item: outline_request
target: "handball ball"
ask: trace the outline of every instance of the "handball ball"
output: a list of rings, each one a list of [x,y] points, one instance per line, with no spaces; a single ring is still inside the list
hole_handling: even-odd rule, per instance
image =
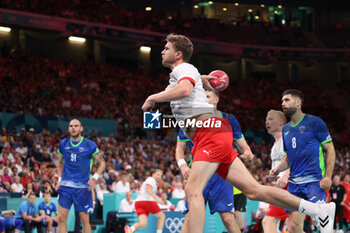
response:
[[[227,74],[224,71],[220,70],[214,70],[208,75],[210,76],[214,76],[218,78],[216,79],[212,79],[209,81],[212,87],[218,91],[220,92],[225,90],[228,87],[229,83],[229,78]]]

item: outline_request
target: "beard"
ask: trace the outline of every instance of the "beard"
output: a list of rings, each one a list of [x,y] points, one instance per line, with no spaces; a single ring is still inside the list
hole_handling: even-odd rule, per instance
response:
[[[297,110],[297,108],[295,107],[289,107],[291,108],[287,108],[283,110],[284,114],[288,117],[290,118],[294,115]]]

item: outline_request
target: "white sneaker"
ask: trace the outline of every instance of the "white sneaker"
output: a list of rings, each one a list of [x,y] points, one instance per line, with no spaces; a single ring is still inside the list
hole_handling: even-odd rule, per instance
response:
[[[334,202],[330,202],[332,203],[322,204],[320,204],[321,212],[319,215],[314,218],[316,225],[320,231],[320,233],[331,233],[333,232],[333,228],[335,213],[335,209],[336,207]]]
[[[342,229],[341,229],[336,232],[338,233],[344,233]]]

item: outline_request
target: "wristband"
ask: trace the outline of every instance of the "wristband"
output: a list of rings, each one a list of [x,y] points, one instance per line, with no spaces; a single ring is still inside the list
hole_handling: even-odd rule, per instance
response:
[[[181,159],[177,161],[177,164],[179,168],[184,164],[187,164],[185,160],[183,159]]]
[[[61,182],[61,177],[58,177],[58,182]]]
[[[99,179],[99,175],[100,174],[96,173],[91,177],[93,178],[97,181]]]

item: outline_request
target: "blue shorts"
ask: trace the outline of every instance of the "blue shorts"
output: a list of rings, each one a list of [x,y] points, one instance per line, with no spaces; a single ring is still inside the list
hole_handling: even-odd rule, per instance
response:
[[[214,174],[208,182],[204,190],[203,191],[203,195],[205,203],[209,202],[210,214],[214,214],[216,212],[230,212],[235,213],[234,206],[233,187],[216,173],[214,173]],[[182,214],[186,214],[189,210],[188,201],[186,197],[185,205],[185,209]]]
[[[1,218],[0,223],[0,232],[4,232],[6,227],[6,229],[13,229],[15,226],[17,230],[21,230],[23,224],[23,220],[19,218],[11,218],[7,219]]]
[[[314,203],[325,203],[326,201],[326,191],[322,190],[320,186],[319,182],[312,182],[310,183],[298,184],[288,183],[288,192],[296,196],[311,202]],[[291,210],[287,210],[285,211],[291,212]]]
[[[59,196],[58,197],[58,204],[62,207],[66,209],[70,209],[72,205],[73,203],[74,205],[76,213],[77,212],[85,212],[92,213],[93,211],[93,206],[92,195],[91,191],[86,188],[75,188],[64,186],[60,186],[60,187],[57,192],[58,192]]]

